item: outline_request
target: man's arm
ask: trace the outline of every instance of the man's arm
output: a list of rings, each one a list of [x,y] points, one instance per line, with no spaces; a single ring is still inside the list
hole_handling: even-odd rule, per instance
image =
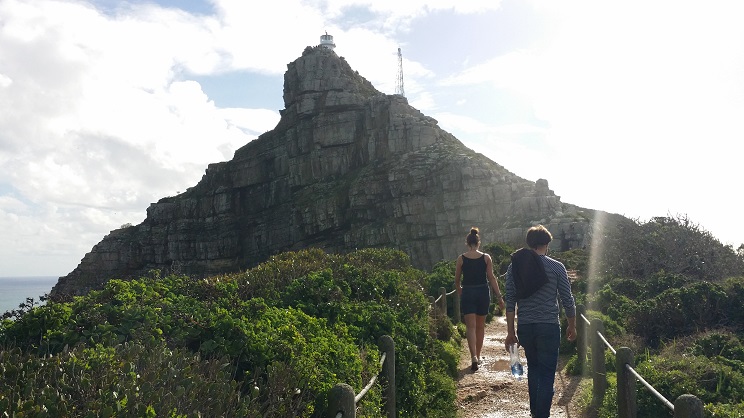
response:
[[[568,324],[566,332],[566,337],[568,341],[572,341],[576,339],[576,316],[577,314],[575,304],[575,300],[571,291],[571,285],[565,267],[561,264],[563,268],[562,273],[558,279],[558,290],[566,316]]]
[[[576,325],[576,316],[572,316],[574,317],[567,317],[568,326],[567,327],[566,333],[566,337],[568,341],[573,341],[575,340],[577,336]]]
[[[516,336],[515,329],[515,311],[506,311],[507,329],[507,335],[505,341],[505,348],[508,353],[509,349],[509,346],[514,343],[518,343],[518,340]]]
[[[507,336],[505,340],[505,346],[507,353],[509,350],[509,346],[514,343],[518,343],[518,339],[516,335],[515,328],[516,297],[516,291],[514,285],[512,273],[512,265],[510,264],[507,270],[505,288],[506,315],[507,325]]]

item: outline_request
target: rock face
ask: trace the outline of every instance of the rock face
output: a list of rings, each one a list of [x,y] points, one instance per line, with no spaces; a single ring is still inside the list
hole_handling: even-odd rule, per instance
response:
[[[199,183],[178,196],[162,199],[148,208],[146,219],[138,225],[112,231],[85,256],[77,268],[58,282],[51,295],[81,294],[101,286],[110,278],[133,278],[155,269],[198,276],[242,270],[262,262],[272,254],[315,246],[334,253],[367,247],[392,247],[408,252],[415,266],[426,269],[443,259],[453,259],[465,249],[464,240],[471,226],[479,226],[484,242],[505,241],[521,246],[526,228],[540,221],[548,226],[555,237],[554,245],[564,249],[585,245],[591,212],[564,203],[549,189],[547,180],[529,181],[516,176],[488,158],[465,147],[460,141],[437,126],[437,121],[412,108],[404,97],[382,94],[330,49],[309,46],[297,60],[289,64],[285,74],[284,107],[277,127],[237,150],[232,160],[210,165]]]

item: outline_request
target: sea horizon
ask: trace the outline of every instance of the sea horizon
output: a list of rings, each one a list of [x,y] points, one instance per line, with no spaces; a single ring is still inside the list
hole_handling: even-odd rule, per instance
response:
[[[60,276],[2,276],[0,279],[0,314],[10,310],[18,309],[19,305],[25,302],[27,298],[33,298],[35,302],[39,302],[39,297],[50,292],[52,288],[56,283]]]

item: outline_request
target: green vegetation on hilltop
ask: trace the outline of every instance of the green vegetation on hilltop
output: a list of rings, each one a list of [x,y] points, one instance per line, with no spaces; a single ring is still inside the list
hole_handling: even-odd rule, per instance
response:
[[[635,355],[636,370],[665,397],[671,401],[684,394],[693,394],[703,402],[706,417],[741,417],[744,410],[744,317],[742,302],[744,298],[744,255],[741,248],[736,250],[721,243],[685,218],[655,218],[644,224],[631,221],[605,231],[601,240],[604,246],[596,263],[596,272],[589,272],[590,254],[581,250],[556,254],[569,267],[580,271],[580,280],[573,283],[577,300],[591,309],[587,314],[590,320],[603,319],[606,336],[614,347],[629,347]],[[651,418],[673,415],[653,394],[637,384],[638,418]],[[609,389],[602,404],[595,412],[598,417],[615,417],[617,413],[614,357],[608,350],[605,354],[608,373]],[[578,373],[582,370],[573,358],[570,369]]]
[[[457,335],[442,341],[431,330],[428,301],[423,292],[426,274],[411,267],[406,254],[391,250],[362,250],[346,255],[329,255],[317,249],[279,255],[247,272],[198,280],[183,276],[147,277],[131,281],[111,280],[103,289],[64,303],[53,303],[32,309],[13,321],[5,320],[0,327],[0,368],[0,408],[24,416],[40,416],[45,407],[50,416],[237,416],[253,417],[322,416],[328,391],[337,383],[349,383],[357,393],[380,368],[377,342],[382,335],[390,335],[395,340],[397,400],[401,417],[454,415],[454,382],[459,350]],[[381,416],[382,392],[377,384],[359,403],[364,416]]]
[[[446,317],[431,317],[428,297],[453,289],[454,259],[440,262],[428,273],[413,268],[404,252],[372,248],[338,256],[314,249],[277,255],[249,271],[200,279],[176,275],[160,277],[158,271],[134,281],[111,280],[104,288],[66,302],[52,302],[38,308],[31,304],[0,323],[0,409],[18,417],[39,416],[81,417],[85,416],[148,417],[162,416],[321,417],[325,411],[328,391],[337,383],[348,383],[358,392],[380,370],[378,340],[384,334],[395,339],[397,401],[399,417],[455,417],[455,385],[463,326],[454,327]],[[588,306],[587,318],[603,320],[606,336],[613,346],[632,348],[637,371],[670,401],[687,392],[704,401],[706,417],[740,418],[744,405],[744,251],[723,245],[685,219],[656,218],[644,224],[633,221],[601,230],[601,248],[595,261],[585,249],[550,254],[578,274],[572,285],[577,301]],[[597,417],[616,417],[614,357],[609,350],[603,354],[608,371],[609,390],[596,412]],[[664,405],[638,385],[639,418],[671,416]],[[375,384],[359,404],[359,416],[382,417],[383,391]],[[513,247],[491,242],[482,248],[492,256],[496,275],[505,273]],[[575,345],[564,341],[560,350],[565,355],[574,355]],[[574,356],[568,368],[577,373],[583,369]]]

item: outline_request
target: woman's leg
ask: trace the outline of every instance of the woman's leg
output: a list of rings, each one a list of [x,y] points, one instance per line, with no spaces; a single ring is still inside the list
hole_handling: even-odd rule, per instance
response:
[[[475,330],[476,348],[475,353],[476,351],[476,356],[479,361],[481,360],[481,352],[483,345],[484,341],[485,323],[486,316],[482,315],[476,315],[475,320]]]
[[[471,367],[474,371],[477,370],[477,364],[476,323],[476,314],[464,314],[464,320],[466,327],[466,336],[472,364]]]

